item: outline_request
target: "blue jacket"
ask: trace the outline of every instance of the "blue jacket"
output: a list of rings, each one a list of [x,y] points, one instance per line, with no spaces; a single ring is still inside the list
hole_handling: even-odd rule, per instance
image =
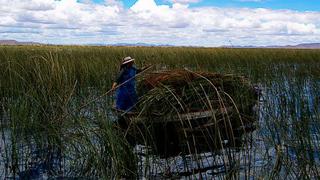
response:
[[[136,75],[140,70],[137,69],[133,66],[128,68],[126,67],[121,70],[119,75],[116,81],[118,83],[116,84],[121,84],[125,82],[127,82],[117,89],[116,98],[116,108],[122,110],[126,111],[130,111],[132,108],[137,102],[138,98],[137,99],[136,89],[136,85],[135,78],[134,78]],[[128,82],[125,81],[129,80]]]

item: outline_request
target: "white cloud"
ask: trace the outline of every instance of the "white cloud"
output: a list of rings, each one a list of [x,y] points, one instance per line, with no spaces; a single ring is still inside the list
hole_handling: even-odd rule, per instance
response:
[[[121,0],[104,0],[104,1],[106,5],[110,5],[123,6],[123,4]]]
[[[203,0],[166,0],[173,3],[188,4],[193,3],[197,3]]]
[[[200,7],[194,8],[189,7],[186,3],[195,2],[194,0],[185,0],[175,1],[171,6],[165,5],[157,5],[154,0],[138,0],[130,9],[125,9],[120,1],[116,0],[105,0],[105,2],[97,5],[90,0],[84,0],[80,2],[76,0],[63,0],[59,1],[51,0],[31,0],[27,3],[23,0],[0,0],[0,39],[5,38],[10,38],[19,40],[58,43],[111,43],[124,42],[133,43],[140,42],[160,44],[190,45],[216,46],[229,44],[229,40],[235,45],[269,45],[274,44],[278,45],[316,41],[320,41],[320,12],[301,12],[289,10],[254,9],[244,8],[239,9],[235,8]]]

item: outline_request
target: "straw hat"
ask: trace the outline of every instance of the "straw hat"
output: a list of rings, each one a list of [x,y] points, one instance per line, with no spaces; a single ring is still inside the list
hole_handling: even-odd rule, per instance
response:
[[[124,58],[123,57],[122,64],[122,65],[126,64],[135,60],[136,59],[134,59],[129,56]]]

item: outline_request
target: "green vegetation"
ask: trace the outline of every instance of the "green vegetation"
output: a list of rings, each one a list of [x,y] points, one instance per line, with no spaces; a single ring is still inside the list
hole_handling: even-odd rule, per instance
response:
[[[155,64],[153,70],[162,70],[187,68],[194,71],[203,71],[242,75],[246,76],[254,83],[261,87],[262,93],[258,114],[259,118],[258,129],[253,133],[249,135],[247,144],[239,154],[229,150],[221,151],[225,173],[211,176],[224,177],[256,177],[279,178],[285,176],[289,178],[316,178],[320,176],[319,164],[320,124],[320,50],[272,49],[237,49],[215,48],[159,47],[97,47],[75,46],[0,46],[0,172],[0,176],[7,177],[17,176],[40,161],[46,166],[53,166],[59,171],[49,172],[49,176],[117,178],[124,176],[150,176],[154,173],[164,172],[158,169],[159,163],[157,157],[148,155],[142,160],[137,159],[137,155],[126,141],[124,134],[113,127],[114,116],[110,113],[114,98],[110,95],[97,98],[109,90],[118,71],[121,58],[129,55],[135,58],[137,66],[145,64]],[[247,166],[239,168],[244,158]],[[172,159],[168,159],[162,166],[172,163]],[[34,151],[38,151],[37,157],[33,157]],[[53,164],[51,155],[56,157]],[[141,169],[141,161],[143,161],[144,169]],[[198,155],[191,158],[198,159]]]

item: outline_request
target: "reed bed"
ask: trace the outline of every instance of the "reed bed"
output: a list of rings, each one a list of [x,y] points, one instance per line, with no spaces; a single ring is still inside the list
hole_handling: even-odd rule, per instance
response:
[[[258,93],[246,78],[240,76],[201,72],[194,72],[187,70],[172,70],[170,71],[164,71],[147,73],[139,83],[138,90],[141,97],[135,108],[136,118],[132,117],[133,113],[130,113],[127,120],[131,127],[126,127],[138,141],[144,139],[139,136],[147,137],[151,134],[152,138],[149,143],[158,153],[163,156],[173,156],[182,153],[189,154],[213,151],[221,148],[221,141],[229,141],[224,145],[236,146],[236,141],[240,145],[240,139],[243,133],[254,130],[255,114],[252,109],[258,103]],[[194,145],[190,149],[190,143]]]
[[[0,155],[0,177],[9,178],[26,177],[39,174],[51,178],[63,177],[110,178],[130,177],[141,178],[167,177],[208,178],[266,178],[277,179],[281,177],[315,179],[319,178],[320,171],[319,167],[320,107],[320,50],[274,49],[239,49],[217,48],[161,47],[97,47],[75,46],[0,46]],[[115,128],[116,117],[112,113],[113,97],[109,95],[97,99],[100,95],[109,90],[119,68],[120,59],[128,55],[135,57],[137,66],[145,64],[155,64],[153,71],[187,68],[191,71],[203,71],[244,76],[257,85],[262,91],[256,111],[258,117],[257,130],[242,137],[246,142],[239,148],[228,147],[204,153],[183,154],[168,158],[161,158],[150,153],[148,148],[139,151],[127,142],[126,133]]]

